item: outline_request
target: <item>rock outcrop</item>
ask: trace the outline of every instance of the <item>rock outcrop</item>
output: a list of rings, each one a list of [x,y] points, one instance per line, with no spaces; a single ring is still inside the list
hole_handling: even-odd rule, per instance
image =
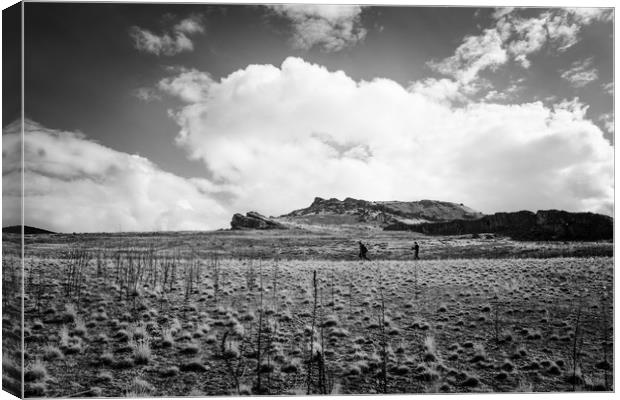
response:
[[[396,224],[400,222],[407,223],[434,222],[462,219],[466,220],[479,218],[484,215],[461,204],[431,200],[425,200],[408,202],[398,201],[369,201],[356,199],[348,197],[341,201],[335,198],[324,199],[317,196],[309,207],[293,211],[277,218],[293,222],[302,221],[308,224],[318,223],[323,224],[364,224],[384,227],[391,224]]]
[[[590,213],[577,213],[555,210],[501,212],[490,215],[485,215],[461,204],[431,200],[423,200],[410,202],[394,201],[370,201],[347,198],[343,200],[316,197],[310,206],[278,217],[266,217],[256,212],[249,212],[245,215],[235,213],[230,224],[233,230],[250,229],[260,230],[297,228],[308,229],[348,229],[367,228],[388,230],[413,231],[431,235],[457,235],[489,233],[503,235],[520,240],[604,240],[613,239],[613,218],[605,215]]]
[[[234,214],[231,223],[231,229],[235,230],[252,229],[264,230],[271,229],[287,229],[287,227],[282,224],[264,216],[256,212],[251,211],[253,212],[249,212],[244,216],[238,213]]]
[[[433,235],[454,235],[488,233],[493,233],[507,235],[514,239],[527,240],[604,240],[613,238],[613,218],[604,215],[591,213],[574,213],[556,210],[542,210],[535,213],[528,211],[522,211],[510,213],[498,213],[473,220],[455,220],[447,222],[412,224],[397,223],[386,227],[385,230],[408,230]]]

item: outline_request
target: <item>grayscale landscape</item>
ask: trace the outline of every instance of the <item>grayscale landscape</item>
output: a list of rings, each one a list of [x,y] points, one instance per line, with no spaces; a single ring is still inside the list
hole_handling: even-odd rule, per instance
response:
[[[3,37],[7,39],[3,48],[3,159],[2,305],[3,391],[30,398],[284,395],[614,392],[614,8],[509,8],[282,4],[262,5],[27,2],[23,4],[23,55],[21,45],[20,4],[3,11]]]

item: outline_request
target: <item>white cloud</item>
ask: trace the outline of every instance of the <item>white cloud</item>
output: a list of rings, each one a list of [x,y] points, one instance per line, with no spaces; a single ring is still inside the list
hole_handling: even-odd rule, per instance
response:
[[[181,128],[177,141],[195,158],[203,160],[218,182],[224,182],[236,191],[229,205],[229,210],[244,211],[255,209],[264,213],[277,215],[307,205],[313,197],[355,197],[373,200],[413,200],[429,198],[460,202],[485,212],[556,208],[577,211],[611,212],[613,204],[613,148],[596,125],[585,119],[585,107],[575,99],[550,109],[539,102],[509,105],[474,103],[454,108],[450,101],[456,93],[450,83],[434,80],[415,83],[408,89],[389,79],[356,82],[341,71],[333,72],[297,58],[287,58],[280,68],[270,65],[251,65],[207,86],[208,95],[178,111],[175,116]]]
[[[342,50],[346,47],[351,46],[364,39],[367,32],[361,25],[361,17],[362,7],[354,5],[322,5],[300,4],[275,4],[267,6],[277,14],[286,18],[292,23],[293,29],[292,46],[298,49],[307,50],[315,46],[330,52]]]
[[[174,26],[170,32],[165,32],[160,35],[154,33],[149,30],[135,26],[131,27],[129,33],[133,40],[135,48],[141,51],[158,55],[172,56],[185,51],[193,51],[194,47],[192,40],[187,36],[205,32],[200,18],[194,16],[183,20]]]
[[[207,73],[200,72],[194,69],[181,69],[181,72],[175,76],[162,79],[157,85],[158,89],[170,95],[178,97],[182,100],[189,103],[194,102],[199,102],[206,99],[211,85],[213,81]]]
[[[213,199],[219,189],[204,179],[185,179],[162,170],[145,158],[116,151],[89,140],[84,135],[49,129],[28,120],[25,126],[25,224],[61,232],[178,230],[213,229],[226,225],[230,218],[229,212]],[[3,132],[3,154],[18,154],[19,138],[18,125],[13,125]],[[3,156],[4,184],[19,181],[18,169],[20,160]],[[3,226],[19,222],[14,217],[19,214],[17,209],[3,209]],[[3,191],[3,203],[16,204],[10,200],[20,189]]]
[[[599,119],[603,124],[605,128],[609,133],[614,134],[615,129],[614,124],[614,117],[613,113],[603,113],[599,118]]]
[[[583,27],[598,21],[609,22],[610,9],[596,8],[558,8],[543,12],[539,16],[526,18],[518,16],[518,10],[505,14],[498,19],[497,25],[507,33],[511,33],[515,36],[505,36],[506,43],[517,60],[525,60],[526,56],[540,50],[547,42],[554,47],[557,51],[562,52],[576,44],[579,40],[579,35]]]
[[[184,51],[193,51],[193,43],[185,34],[180,32],[172,36],[168,34],[157,35],[148,30],[135,26],[130,29],[130,34],[134,41],[134,46],[141,51],[158,55],[162,55],[171,56]]]
[[[10,124],[3,128],[3,133],[12,133],[12,135],[2,134],[2,226],[4,227],[21,224],[22,208],[22,191],[21,160],[21,142],[20,138],[21,132],[21,124],[19,120]]]
[[[601,85],[601,86],[606,93],[612,96],[614,95],[614,82],[609,82]]]
[[[528,57],[546,47],[557,52],[564,52],[577,43],[583,27],[599,21],[608,22],[613,18],[613,10],[597,8],[563,8],[549,9],[533,17],[525,17],[521,15],[522,10],[511,8],[497,9],[493,14],[495,26],[485,29],[478,35],[464,37],[462,44],[458,47],[453,55],[443,60],[429,63],[432,68],[441,73],[453,77],[463,84],[468,84],[479,78],[479,74],[486,70],[493,70],[510,61],[516,62],[524,68],[529,68],[531,63]]]
[[[568,13],[562,13],[560,14],[546,14],[545,16],[548,33],[548,38],[551,43],[556,46],[557,50],[561,52],[565,51],[574,45],[578,42],[578,35],[581,29],[581,24],[577,21],[571,23],[570,14]]]
[[[508,93],[504,91],[500,92],[499,92],[495,90],[491,90],[484,96],[484,100],[486,101],[493,102],[502,101],[506,101],[509,97]]]
[[[589,24],[597,21],[601,21],[606,22],[613,21],[614,13],[614,8],[597,8],[579,7],[577,8],[572,8],[568,9],[568,12],[573,15],[576,20],[583,24]]]
[[[515,61],[519,62],[524,68],[529,68],[530,62],[526,56],[532,53],[540,50],[547,40],[547,34],[548,30],[545,18],[531,18],[527,19],[518,19],[512,22],[512,24],[508,23],[506,19],[498,21],[498,25],[505,31],[514,30],[515,38],[511,41],[506,40],[506,45],[510,54],[514,57]],[[509,24],[509,28],[504,26]]]
[[[437,63],[428,63],[431,67],[444,74],[452,76],[461,82],[466,84],[477,78],[478,74],[483,70],[488,69],[493,69],[500,65],[504,64],[508,59],[506,51],[502,46],[502,41],[498,32],[493,29],[487,29],[481,35],[475,36],[469,36],[464,39],[462,44],[456,49],[455,54]]]
[[[500,90],[492,89],[487,92],[483,99],[488,102],[495,102],[499,101],[505,103],[509,101],[513,101],[517,98],[517,94],[523,90],[524,86],[521,85],[524,79],[524,78],[510,82],[505,88]]]
[[[492,15],[493,18],[498,19],[502,18],[504,16],[513,12],[514,8],[515,7],[504,7],[500,8],[497,8]]]
[[[442,79],[428,78],[422,81],[413,82],[409,89],[411,91],[416,92],[436,101],[448,104],[455,102],[465,102],[466,98],[463,92],[463,88],[457,81],[449,79]]]
[[[146,87],[141,87],[134,90],[133,90],[131,94],[135,97],[143,101],[148,102],[159,100],[161,100],[161,96],[152,88]]]
[[[571,64],[570,68],[562,72],[561,77],[569,82],[572,86],[577,88],[585,86],[591,82],[598,79],[598,70],[592,67],[592,58],[588,58],[588,59],[577,61]]]
[[[204,33],[204,26],[201,17],[195,15],[181,21],[174,26],[174,31],[183,33],[192,35],[190,34]]]
[[[574,116],[575,119],[583,119],[585,116],[589,106],[585,105],[578,100],[580,99],[576,97],[571,100],[564,99],[557,103],[553,104],[553,108],[556,113],[560,112],[564,113],[564,112]]]

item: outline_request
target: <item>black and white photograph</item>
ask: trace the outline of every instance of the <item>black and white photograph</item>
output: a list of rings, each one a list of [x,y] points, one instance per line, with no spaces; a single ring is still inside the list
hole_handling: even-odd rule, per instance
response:
[[[27,2],[2,4],[2,390],[21,398],[271,396],[614,392],[614,6],[524,6],[308,3]]]

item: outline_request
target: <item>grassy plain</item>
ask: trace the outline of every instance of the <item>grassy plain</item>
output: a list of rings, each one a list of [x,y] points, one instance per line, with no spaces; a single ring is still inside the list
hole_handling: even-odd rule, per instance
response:
[[[380,393],[613,390],[612,326],[613,306],[613,272],[612,243],[516,242],[505,238],[429,237],[400,232],[244,232],[36,235],[26,237],[25,302],[26,396],[93,396],[348,393]],[[357,239],[369,243],[371,262],[357,261]],[[413,261],[410,248],[414,239],[421,244],[421,260]],[[18,321],[4,321],[5,332],[15,331]],[[16,239],[10,235],[2,236],[6,245]]]

